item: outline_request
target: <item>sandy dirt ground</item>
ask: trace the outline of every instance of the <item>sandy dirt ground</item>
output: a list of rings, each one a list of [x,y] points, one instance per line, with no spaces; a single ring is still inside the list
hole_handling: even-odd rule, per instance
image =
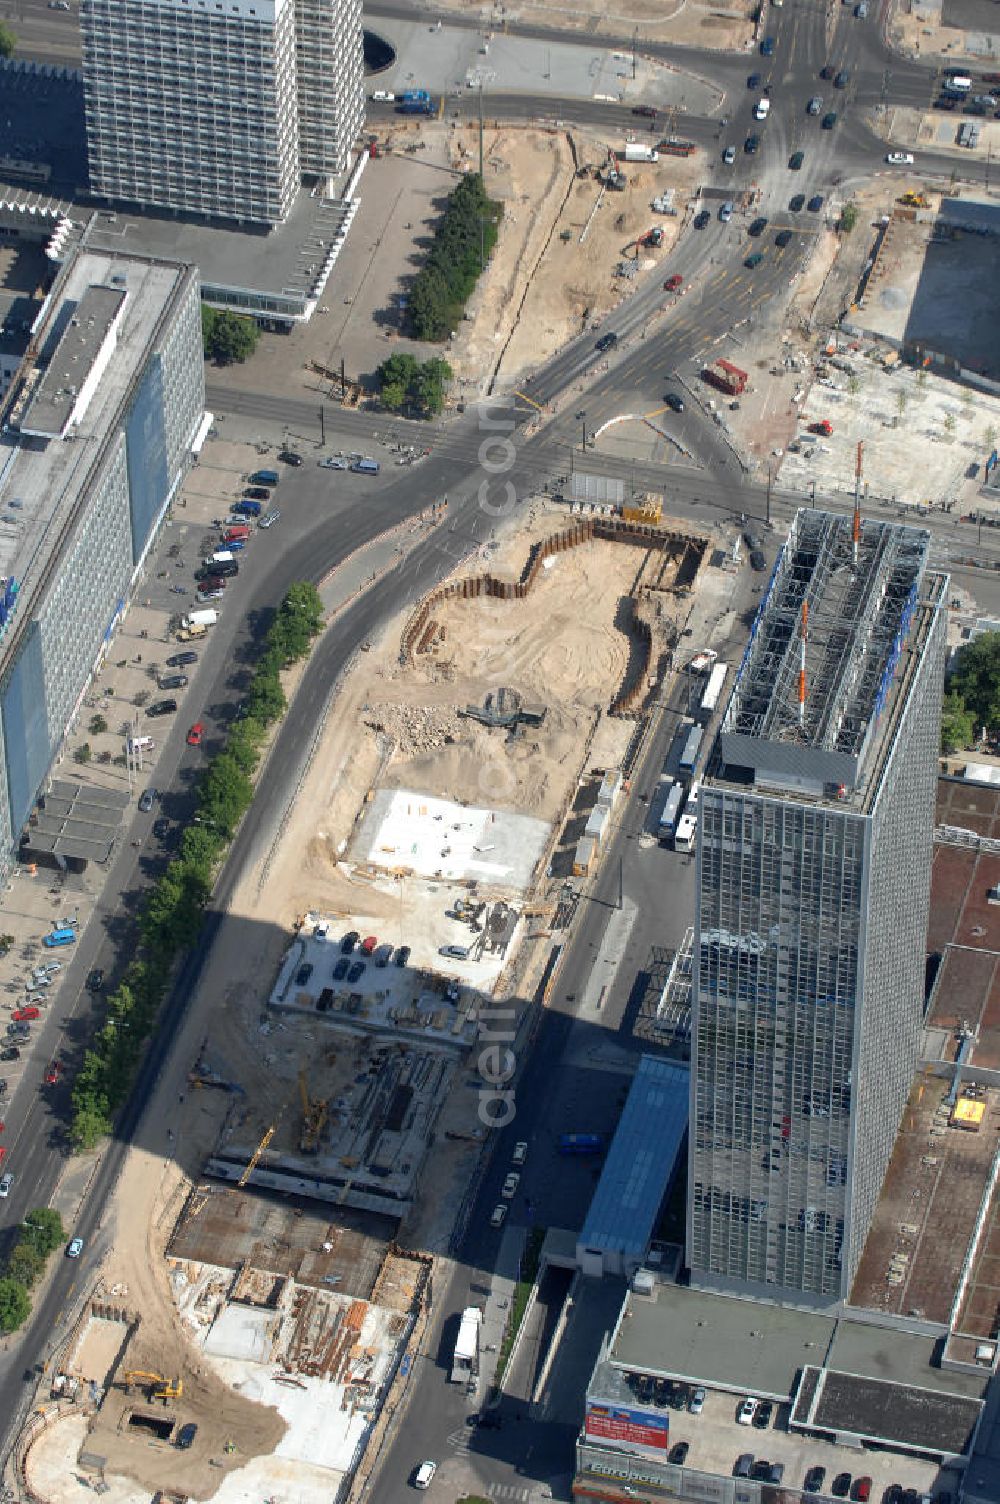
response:
[[[489,133],[484,156],[488,192],[504,204],[504,221],[497,247],[448,356],[458,378],[477,384],[486,373],[505,388],[557,352],[570,338],[600,319],[636,285],[615,276],[615,268],[625,254],[633,255],[635,238],[657,225],[665,232],[662,246],[643,254],[648,272],[665,262],[679,232],[685,201],[697,181],[704,160],[700,152],[687,159],[663,156],[658,164],[622,164],[629,183],[624,192],[605,192],[595,176],[577,177],[578,170],[604,166],[609,142],[595,135],[558,130],[508,129]],[[476,166],[478,149],[473,132],[453,127],[450,143],[453,166]],[[673,188],[678,217],[658,215],[650,207],[653,198]],[[675,129],[683,137],[682,118]]]
[[[926,0],[927,3],[895,4],[889,25],[889,34],[894,48],[908,56],[940,59],[948,64],[966,58],[974,65],[992,67],[1000,53],[1000,39],[982,32],[944,25],[942,0]]]
[[[753,33],[753,4],[710,5],[690,0],[634,0],[627,6],[627,14],[608,10],[601,0],[574,0],[573,4],[559,0],[526,0],[526,4],[482,4],[477,8],[485,26],[501,30],[505,21],[583,31],[592,36],[627,34],[638,28],[640,45],[643,38],[699,47],[733,50],[750,46]],[[439,9],[470,13],[469,0],[441,0]]]
[[[582,743],[622,682],[628,661],[629,639],[615,623],[620,602],[638,571],[645,551],[626,546],[593,543],[561,555],[524,602],[448,602],[434,617],[446,632],[439,652],[404,669],[398,662],[399,642],[406,618],[399,616],[342,690],[308,778],[268,870],[266,886],[254,899],[277,924],[288,925],[303,912],[350,913],[359,903],[356,882],[336,860],[345,850],[368,790],[377,782],[477,804],[487,803],[552,820],[575,783]],[[546,702],[545,724],[514,741],[455,714],[456,707],[482,702],[487,693],[507,684],[527,698]],[[539,509],[532,524],[492,548],[477,567],[508,578],[518,577],[531,543],[567,524],[565,510]],[[364,884],[366,911],[389,913],[396,899]],[[371,728],[385,725],[388,736]]]
[[[194,1498],[211,1497],[225,1473],[243,1466],[250,1457],[272,1453],[286,1427],[276,1412],[246,1400],[215,1376],[185,1335],[175,1315],[163,1249],[190,1186],[182,1164],[137,1146],[129,1154],[118,1189],[114,1248],[104,1268],[105,1288],[117,1291],[120,1302],[143,1317],[123,1367],[183,1378],[184,1394],[171,1404],[149,1403],[139,1386],[128,1396],[118,1386],[109,1393],[95,1418],[87,1443],[88,1449],[107,1458],[108,1472],[127,1474],[154,1490],[168,1485]],[[133,1411],[199,1424],[198,1447],[185,1453],[129,1429],[126,1417]],[[201,1093],[207,1113],[187,1116],[183,1160],[193,1172],[215,1136],[217,1104]]]

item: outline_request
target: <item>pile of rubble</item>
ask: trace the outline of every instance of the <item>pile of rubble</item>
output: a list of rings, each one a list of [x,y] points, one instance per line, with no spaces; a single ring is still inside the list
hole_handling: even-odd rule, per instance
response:
[[[455,709],[446,706],[438,707],[411,706],[387,703],[367,706],[364,713],[365,723],[374,730],[392,739],[400,756],[409,757],[466,739],[468,734]]]

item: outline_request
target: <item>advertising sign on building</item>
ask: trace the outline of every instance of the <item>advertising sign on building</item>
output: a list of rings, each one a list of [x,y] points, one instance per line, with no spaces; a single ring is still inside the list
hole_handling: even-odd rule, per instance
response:
[[[667,1413],[659,1414],[621,1406],[589,1402],[586,1411],[585,1432],[588,1439],[599,1440],[623,1446],[636,1453],[664,1460],[668,1448],[669,1418]]]

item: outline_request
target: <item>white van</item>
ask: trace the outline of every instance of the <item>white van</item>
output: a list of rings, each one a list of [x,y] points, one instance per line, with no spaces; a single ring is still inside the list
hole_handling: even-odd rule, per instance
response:
[[[135,754],[151,752],[155,749],[155,741],[149,736],[145,735],[129,739],[127,745],[127,749],[130,754]]]
[[[966,93],[971,90],[972,82],[971,77],[957,74],[949,76],[946,80],[946,88],[956,92]]]
[[[235,559],[234,554],[228,550],[221,550],[203,558],[203,565],[210,568],[213,564],[224,563],[233,563]]]
[[[763,96],[759,101],[755,109],[755,118],[760,121],[765,120],[769,114],[770,106],[770,100]]]
[[[413,1480],[414,1487],[421,1490],[427,1489],[436,1474],[437,1466],[434,1461],[425,1461],[420,1464],[415,1473]]]

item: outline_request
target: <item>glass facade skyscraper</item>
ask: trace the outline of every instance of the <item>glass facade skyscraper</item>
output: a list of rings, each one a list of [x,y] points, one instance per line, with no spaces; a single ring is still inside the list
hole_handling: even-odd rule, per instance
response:
[[[946,578],[928,571],[926,531],[864,521],[855,539],[852,519],[815,511],[799,512],[761,605],[702,787],[698,860],[687,1243],[693,1285],[787,1303],[824,1306],[847,1298],[915,1069],[922,1014],[934,803],[943,673]]]

